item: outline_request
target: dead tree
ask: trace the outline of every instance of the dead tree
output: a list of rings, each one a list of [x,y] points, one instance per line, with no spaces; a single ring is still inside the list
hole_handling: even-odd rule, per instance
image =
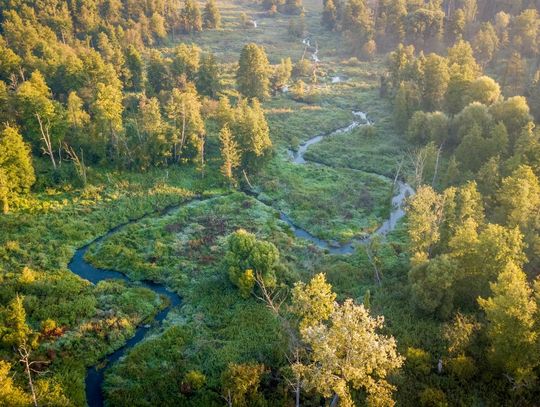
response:
[[[33,381],[32,377],[32,373],[44,373],[32,367],[38,364],[45,364],[49,362],[45,361],[31,361],[32,351],[31,347],[25,339],[18,347],[17,350],[20,356],[20,361],[24,367],[25,373],[27,376],[28,382],[31,392],[33,404],[36,407],[38,407],[37,399],[36,395]]]
[[[66,143],[64,143],[64,150],[70,160],[74,163],[77,173],[82,181],[85,187],[87,183],[87,169],[84,162],[84,154],[82,148],[80,152],[81,153],[80,158],[76,153],[73,148]]]
[[[50,123],[47,119],[47,125],[44,126],[43,122],[38,112],[35,115],[38,121],[40,128],[41,134],[41,138],[46,146],[42,148],[44,154],[49,156],[52,162],[54,170],[58,169],[57,168],[52,142],[50,134]]]
[[[279,315],[280,308],[287,298],[287,294],[285,290],[281,289],[272,289],[268,287],[264,281],[264,279],[260,273],[256,273],[255,280],[260,290],[261,294],[253,294],[256,298],[266,303],[266,304],[274,314]]]

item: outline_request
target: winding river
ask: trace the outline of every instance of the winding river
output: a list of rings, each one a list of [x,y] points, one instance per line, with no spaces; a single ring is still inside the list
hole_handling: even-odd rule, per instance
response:
[[[296,225],[285,213],[280,212],[280,219],[288,224],[296,237],[309,241],[316,246],[327,251],[332,254],[344,255],[353,253],[357,245],[365,243],[374,235],[384,235],[394,230],[398,222],[405,214],[404,205],[408,196],[414,194],[413,188],[404,182],[398,181],[397,193],[392,199],[392,209],[389,217],[372,235],[362,239],[356,239],[341,245],[322,240]],[[87,402],[90,407],[100,407],[104,405],[103,386],[105,368],[117,361],[131,348],[144,339],[150,325],[142,325],[136,328],[134,336],[127,341],[123,346],[107,356],[96,365],[88,368],[85,380],[85,389]],[[143,217],[164,215],[177,208],[188,203],[169,207],[162,211],[146,215],[141,218],[130,221],[118,226],[76,251],[68,266],[72,272],[94,284],[104,280],[117,279],[132,283],[126,275],[118,271],[98,269],[87,262],[84,257],[91,245],[100,243],[129,224],[140,221]],[[325,138],[337,136],[348,132],[359,126],[372,124],[364,112],[352,112],[355,119],[351,124],[327,134],[315,136],[300,145],[296,152],[288,151],[289,156],[293,162],[299,165],[306,164],[307,161],[304,156],[309,147],[320,142]],[[171,309],[181,304],[181,298],[175,293],[168,290],[165,286],[149,281],[141,281],[136,284],[151,290],[167,300],[167,306],[155,315],[152,325],[159,326],[166,317]],[[317,42],[311,57],[315,62],[319,62]],[[308,48],[312,47],[309,39],[305,39],[303,43]],[[256,193],[249,193],[256,197]]]

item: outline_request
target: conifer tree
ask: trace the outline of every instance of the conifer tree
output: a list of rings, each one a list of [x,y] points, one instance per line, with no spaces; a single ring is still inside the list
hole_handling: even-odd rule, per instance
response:
[[[269,77],[270,73],[269,64],[264,48],[260,47],[253,43],[249,43],[242,49],[239,61],[239,66],[236,77],[239,91],[245,96],[249,98],[257,98],[262,99],[267,98],[270,80]]]
[[[216,97],[222,86],[220,77],[221,75],[221,71],[213,53],[207,53],[202,56],[198,73],[196,85],[199,93],[214,98]]]

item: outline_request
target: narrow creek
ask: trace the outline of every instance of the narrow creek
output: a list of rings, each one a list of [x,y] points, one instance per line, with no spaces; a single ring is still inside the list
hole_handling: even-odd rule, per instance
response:
[[[100,407],[104,405],[103,388],[104,375],[106,368],[116,362],[130,349],[143,340],[150,325],[141,325],[136,330],[134,336],[127,341],[123,346],[107,356],[96,365],[88,368],[85,380],[87,404],[91,407]],[[72,272],[94,284],[110,279],[117,279],[132,283],[131,279],[119,271],[99,269],[87,262],[84,257],[91,245],[100,243],[129,224],[140,221],[140,218],[115,227],[102,236],[77,250],[68,266]],[[343,255],[353,253],[357,245],[367,242],[370,238],[356,239],[341,245],[334,244],[316,237],[306,230],[297,226],[284,212],[280,211],[280,219],[288,224],[296,237],[309,241],[316,246],[333,254]],[[415,192],[407,183],[399,182],[399,190],[392,200],[392,209],[389,217],[374,234],[384,235],[395,229],[398,222],[405,214],[404,205],[406,198]],[[354,116],[359,117],[362,121],[354,121],[349,125],[325,135],[318,135],[303,143],[296,152],[289,151],[289,155],[294,162],[300,165],[307,163],[304,155],[309,147],[321,141],[325,138],[343,134],[363,124],[371,124],[363,112],[353,112]],[[152,325],[157,326],[165,319],[171,309],[181,304],[181,298],[175,293],[168,290],[165,286],[149,281],[141,281],[136,283],[153,291],[157,294],[167,299],[168,305],[155,316]],[[188,203],[169,207],[156,216],[162,216]],[[249,193],[256,198],[257,194]]]
[[[405,214],[404,207],[407,197],[414,194],[413,188],[404,182],[398,181],[397,193],[392,199],[392,207],[390,215],[373,234],[363,239],[355,239],[341,245],[332,243],[318,238],[295,224],[284,212],[280,211],[280,219],[290,227],[296,237],[309,241],[316,246],[333,254],[341,255],[354,253],[356,245],[366,243],[373,235],[384,235],[395,229],[399,221]],[[160,212],[146,215],[138,219],[132,220],[116,227],[76,251],[68,266],[72,272],[94,284],[111,279],[118,279],[132,284],[131,279],[121,272],[96,268],[87,262],[84,257],[91,245],[100,243],[129,224],[137,222],[148,216],[163,216],[176,209],[195,201],[192,201],[169,207]],[[134,335],[120,348],[105,357],[96,365],[88,368],[85,380],[85,390],[88,407],[102,407],[104,404],[103,385],[106,368],[116,362],[138,343],[143,340],[150,326],[146,324],[137,327]],[[304,156],[309,147],[320,142],[325,138],[336,136],[349,132],[359,126],[372,124],[364,112],[353,112],[355,120],[347,126],[326,134],[314,136],[299,146],[296,152],[288,151],[290,159],[295,163],[300,165],[308,163]],[[159,326],[166,317],[171,309],[181,304],[182,300],[179,295],[169,290],[163,285],[150,281],[140,281],[135,284],[151,290],[167,300],[167,306],[155,315],[151,325],[155,327]],[[319,49],[316,41],[312,58],[316,62],[320,61],[318,55]],[[312,47],[309,38],[302,41],[307,48]],[[256,198],[258,194],[252,191],[245,191]]]

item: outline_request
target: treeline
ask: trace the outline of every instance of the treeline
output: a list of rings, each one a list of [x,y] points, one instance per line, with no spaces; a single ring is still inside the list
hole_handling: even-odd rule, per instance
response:
[[[540,319],[538,280],[540,251],[540,132],[534,124],[538,118],[538,70],[535,75],[533,59],[538,56],[539,19],[537,10],[524,3],[511,10],[501,2],[493,2],[489,8],[480,2],[453,2],[442,4],[447,22],[448,10],[466,12],[474,4],[476,19],[465,25],[459,35],[450,37],[451,46],[444,52],[424,53],[425,43],[399,44],[387,59],[388,72],[381,80],[381,94],[393,100],[396,129],[415,147],[410,154],[417,194],[410,201],[407,224],[412,267],[408,275],[411,305],[420,313],[442,321],[446,348],[440,362],[451,376],[468,388],[465,383],[489,387],[491,391],[482,396],[497,403],[510,401],[529,406],[538,395]],[[412,385],[426,401],[446,400],[445,387],[435,389],[429,376]],[[425,349],[412,349],[407,356],[416,363],[431,357]],[[531,81],[526,93],[524,87],[525,67]],[[502,18],[506,21],[504,30],[500,30]],[[481,20],[491,18],[495,23]]]
[[[496,51],[505,51],[511,55],[515,50],[524,56],[535,57],[539,54],[538,29],[538,11],[539,5],[537,1],[521,1],[517,2],[477,0],[418,1],[414,0],[383,0],[375,2],[364,0],[323,0],[324,8],[322,16],[322,23],[327,29],[341,32],[348,41],[351,52],[370,58],[377,51],[387,51],[402,43],[406,45],[413,45],[418,49],[441,52],[446,46],[462,39],[476,42],[478,51],[482,54],[483,63],[489,63]]]

